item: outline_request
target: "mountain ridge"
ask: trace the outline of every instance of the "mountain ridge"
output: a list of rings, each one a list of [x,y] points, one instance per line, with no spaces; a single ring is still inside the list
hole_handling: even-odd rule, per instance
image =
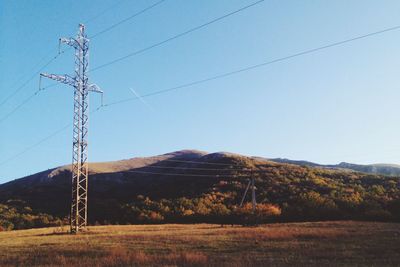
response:
[[[341,162],[337,164],[321,164],[303,160],[292,160],[284,158],[273,158],[269,161],[291,164],[302,166],[306,166],[324,168],[337,169],[353,171],[368,173],[375,174],[387,175],[392,176],[400,176],[400,165],[394,164],[381,163],[373,164],[357,164],[345,162]]]
[[[231,157],[253,159],[257,161],[290,164],[300,166],[307,166],[311,167],[332,169],[354,171],[373,174],[377,174],[395,176],[400,176],[400,165],[384,163],[370,164],[356,164],[345,162],[341,162],[337,164],[321,164],[304,160],[295,160],[284,158],[268,158],[256,156],[247,156],[236,153],[228,152],[216,152],[210,153],[203,151],[191,149],[185,149],[154,156],[144,157],[135,157],[127,159],[103,162],[95,162],[89,163],[89,173],[93,174],[112,173],[126,171],[138,168],[142,168],[170,158],[196,159],[200,159],[200,158],[213,160],[218,158]],[[16,179],[0,184],[0,186],[23,179],[28,181],[34,177],[42,181],[46,179],[51,178],[71,169],[71,164],[67,165],[64,165]]]
[[[137,223],[232,222],[232,220],[245,220],[252,209],[243,210],[238,207],[250,178],[255,178],[257,202],[267,215],[263,220],[299,221],[343,219],[383,220],[388,221],[398,220],[400,204],[400,177],[358,172],[348,168],[361,167],[357,165],[342,165],[338,167],[331,167],[308,162],[252,157],[226,152],[209,153],[195,150],[184,150],[151,157],[139,157],[118,161],[89,164],[90,173],[89,182],[89,220],[90,224],[129,223]],[[69,214],[71,194],[71,177],[70,164],[28,176],[0,185],[0,210],[9,211],[4,219],[0,211],[0,224],[7,222],[5,227],[9,230],[12,224],[18,229],[30,227],[34,224],[40,226],[46,225],[55,218],[66,220]],[[376,165],[371,170],[368,165],[366,171],[377,171]],[[268,216],[271,211],[274,215],[274,219]],[[32,218],[37,218],[37,222],[32,222]]]

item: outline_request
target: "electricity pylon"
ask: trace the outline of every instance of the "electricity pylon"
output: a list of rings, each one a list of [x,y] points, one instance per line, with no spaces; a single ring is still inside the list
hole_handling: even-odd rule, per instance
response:
[[[88,182],[88,144],[87,140],[88,134],[88,121],[89,91],[103,93],[97,85],[88,83],[88,79],[89,41],[85,33],[85,26],[80,23],[77,38],[59,38],[59,44],[64,43],[75,48],[75,73],[73,77],[66,75],[60,75],[41,73],[41,77],[46,77],[74,87],[74,105],[73,128],[73,146],[72,179],[72,195],[70,221],[71,233],[76,233],[83,229],[87,224]]]
[[[257,202],[256,204],[255,184],[255,182],[254,175],[252,174],[251,173],[251,178],[248,183],[245,191],[243,196],[241,200],[240,206],[241,208],[243,204],[246,197],[248,191],[251,186],[251,192],[252,204],[252,208],[253,214],[255,214]]]

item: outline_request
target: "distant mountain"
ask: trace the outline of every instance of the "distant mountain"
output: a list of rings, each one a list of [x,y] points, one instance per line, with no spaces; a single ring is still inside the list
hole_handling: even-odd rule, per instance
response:
[[[360,172],[374,174],[378,174],[394,176],[400,176],[400,165],[392,164],[374,164],[364,165],[342,162],[338,164],[332,165],[324,165],[307,161],[297,160],[284,159],[280,158],[273,159],[268,159],[274,162],[292,164],[302,166],[306,166],[323,168],[338,169]]]
[[[282,220],[362,219],[366,218],[384,220],[394,218],[392,214],[400,214],[397,210],[393,211],[400,196],[400,178],[393,176],[385,176],[377,173],[400,175],[400,167],[393,165],[359,165],[344,163],[336,165],[322,165],[305,161],[296,161],[285,159],[268,159],[257,157],[250,157],[227,152],[210,153],[194,150],[185,150],[152,157],[140,157],[118,161],[89,164],[89,222],[114,223],[174,222],[213,222],[221,220],[233,212],[240,202],[250,177],[256,177],[257,195],[258,203],[269,203],[282,209]],[[9,214],[16,214],[8,205],[18,205],[15,211],[29,214],[14,219],[13,224],[24,222],[20,227],[30,227],[26,221],[32,208],[34,212],[65,218],[69,214],[71,191],[71,166],[67,165],[35,174],[0,185],[0,204],[0,225],[3,220],[1,210],[8,210]],[[49,219],[43,219],[41,226]]]
[[[388,175],[395,176],[399,176],[400,174],[400,165],[390,164],[380,164],[360,165],[354,164],[343,162],[337,165],[332,165],[332,167],[340,168],[349,169],[356,171],[367,173],[378,174]]]

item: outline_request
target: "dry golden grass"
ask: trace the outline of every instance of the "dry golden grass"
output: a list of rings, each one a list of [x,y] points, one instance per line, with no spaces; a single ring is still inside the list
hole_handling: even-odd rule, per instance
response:
[[[392,223],[342,222],[320,222],[318,223],[300,223],[272,224],[255,227],[227,226],[223,228],[217,225],[200,224],[196,225],[165,225],[103,226],[89,227],[88,231],[74,236],[66,233],[68,229],[50,228],[4,232],[0,233],[0,266],[230,266],[322,266],[400,266],[400,225]]]

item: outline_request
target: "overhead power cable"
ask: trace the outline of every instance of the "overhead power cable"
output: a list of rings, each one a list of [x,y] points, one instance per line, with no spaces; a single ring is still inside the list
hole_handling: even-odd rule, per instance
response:
[[[92,39],[113,29],[118,26],[140,15],[144,13],[157,6],[166,1],[167,0],[161,0],[147,7],[132,15],[112,25],[97,33],[91,36]]]
[[[51,87],[58,85],[59,84],[51,84],[51,85],[41,88],[40,88],[32,94],[29,96],[22,102],[8,113],[0,119],[0,123],[1,123],[6,120],[21,108],[26,104],[29,102],[36,96],[41,92]]]
[[[6,103],[20,91],[25,87],[42,71],[48,66],[56,59],[62,54],[71,49],[71,47],[69,47],[61,51],[42,66],[28,79],[20,86],[8,96],[0,103],[0,107]],[[122,24],[144,13],[157,6],[167,0],[161,0],[157,2],[134,14],[129,17],[114,24],[92,36],[91,39],[105,33]],[[26,104],[36,96],[39,94],[36,92],[31,95],[16,107],[10,112],[2,118],[0,119],[0,123],[4,121]],[[94,17],[86,21],[86,23],[98,18],[100,16],[111,9],[116,7],[126,0],[122,0],[113,5],[109,8],[103,11]],[[45,89],[54,86],[55,84],[43,88]]]
[[[58,85],[59,84],[55,83],[39,89],[29,96],[22,102],[8,113],[0,119],[0,123],[4,122],[5,121],[21,108],[26,104],[32,100],[32,99],[38,95],[43,91],[48,89],[49,88],[54,87]]]
[[[162,166],[146,165],[148,166],[138,167],[139,168],[147,168],[166,169],[172,169],[187,170],[191,170],[198,171],[196,170],[203,171],[242,171],[246,169],[244,168],[240,169],[224,168],[226,169],[207,168],[190,167],[170,166]],[[197,164],[201,164],[203,162],[196,162]],[[170,160],[163,160],[160,162],[168,161]],[[233,164],[229,165],[232,166],[233,166]],[[207,163],[210,164],[212,163]]]
[[[224,177],[243,177],[243,175],[221,175],[219,174],[215,175],[197,174],[192,174],[174,173],[161,173],[155,172],[137,171],[123,171],[126,172],[131,173],[146,174],[153,175],[172,176],[182,176],[205,177],[211,177],[215,178]]]
[[[233,164],[223,164],[232,167],[236,167],[236,168],[237,169],[229,168],[222,169],[220,168],[211,168],[191,167],[169,166],[159,166],[149,165],[135,168],[138,169],[144,169],[148,168],[165,169],[183,170],[198,171],[216,171],[218,172],[223,171],[227,171],[252,172],[256,173],[263,172],[268,172],[268,170],[250,169],[247,165],[243,164],[231,163]],[[213,165],[218,164],[218,163],[205,162],[199,161],[200,162],[192,161],[180,161],[187,163],[191,162],[194,164],[203,164],[201,163]],[[172,160],[161,160],[161,162],[167,162]],[[237,167],[242,166],[244,166],[241,168],[237,168]],[[266,161],[268,161],[267,158]]]
[[[181,160],[168,159],[163,161],[167,161],[170,162],[187,163],[191,163],[200,164],[209,165],[226,166],[233,166],[233,164],[221,163],[210,162],[200,161],[194,161],[182,160]],[[234,164],[237,165],[239,164]]]
[[[0,106],[4,105],[6,103],[20,91],[26,86],[35,78],[37,78],[37,77],[40,73],[42,71],[48,66],[55,60],[64,52],[62,50],[62,52],[53,57],[48,61],[37,71],[32,75],[20,86],[9,95],[2,101],[0,102]]]
[[[6,120],[17,111],[23,106],[33,99],[37,94],[38,96],[39,91],[37,91],[35,92],[29,96],[22,102],[8,113],[0,119],[0,123],[1,123]]]
[[[38,142],[26,148],[19,153],[12,156],[5,160],[1,162],[0,161],[0,166],[1,166],[18,157],[28,152],[34,148],[49,140],[50,139],[55,136],[67,129],[67,128],[71,126],[71,123],[69,123],[62,128],[58,130],[50,135],[42,139]]]
[[[238,9],[234,11],[214,19],[210,21],[195,27],[183,32],[173,36],[167,39],[149,46],[145,48],[135,51],[126,55],[113,60],[109,62],[96,67],[91,70],[91,72],[96,71],[103,68],[121,61],[131,57],[142,53],[154,48],[162,45],[171,41],[179,38],[184,36],[201,29],[214,23],[224,19],[238,13],[265,1],[266,0],[260,0],[258,1]]]
[[[0,107],[4,104],[17,93],[22,89],[31,81],[46,67],[54,61],[60,54],[61,53],[59,53],[42,66],[25,82],[12,93],[1,102],[0,103]],[[88,23],[96,19],[101,16],[105,13],[118,6],[126,0],[121,0],[101,12],[93,17],[85,21],[85,23]],[[39,65],[41,61],[42,61],[48,56],[44,56],[34,68],[35,69],[37,65]],[[62,51],[61,54],[65,52],[66,51]],[[105,29],[104,32],[107,30],[107,31],[109,30]],[[96,34],[99,35],[100,33]]]
[[[49,57],[49,55],[47,54],[41,58],[26,74],[25,72],[23,76],[22,74],[19,79],[15,80],[15,82],[8,88],[13,88],[17,86],[21,80],[22,80],[29,74],[33,72],[40,66],[41,66],[42,62],[45,62]],[[30,54],[29,52],[28,54]]]
[[[141,95],[141,98],[148,97],[161,94],[180,89],[189,87],[200,84],[219,79],[238,74],[244,72],[263,67],[288,60],[305,55],[317,52],[326,49],[346,44],[355,41],[366,38],[371,37],[375,35],[382,34],[390,31],[399,30],[400,26],[393,27],[359,36],[341,41],[318,47],[300,52],[283,57],[278,58],[257,64],[238,69],[233,71],[224,73],[203,79],[164,89],[146,94]],[[103,105],[106,106],[110,106],[120,104],[131,101],[139,99],[138,97],[133,97],[129,98],[126,98],[113,102]]]
[[[218,75],[208,78],[185,84],[153,92],[145,95],[141,95],[141,97],[148,97],[150,96],[164,93],[182,88],[188,87],[209,81],[229,76],[250,70],[269,65],[287,60],[304,55],[313,53],[321,50],[330,48],[373,36],[400,29],[400,26],[397,26],[389,28],[363,35],[337,42],[311,49],[284,57],[279,58],[269,61],[255,65],[250,66],[230,72]],[[104,107],[110,106],[138,99],[137,97],[130,98],[124,99],[104,105]],[[24,150],[11,158],[15,158],[27,152]],[[55,132],[57,133],[61,132],[62,129]],[[0,166],[4,164],[5,162],[1,163],[0,162]],[[35,146],[34,144],[28,151]],[[56,134],[52,134],[50,137],[54,136]],[[53,84],[49,86],[54,86]],[[7,160],[7,162],[11,160]],[[99,109],[95,110],[98,111]]]
[[[127,0],[121,0],[119,1],[114,1],[114,3],[113,4],[102,11],[100,12],[96,15],[85,21],[83,22],[86,24],[91,22],[97,19],[101,16],[113,9],[120,5]]]
[[[68,123],[63,127],[57,130],[44,138],[30,146],[26,148],[20,152],[12,156],[1,162],[0,161],[0,166],[1,166],[16,158],[17,158],[28,152],[38,146],[56,136],[61,133],[67,129],[71,126],[72,126],[72,123]],[[97,112],[101,109],[99,108],[93,110],[88,114],[92,114]]]

